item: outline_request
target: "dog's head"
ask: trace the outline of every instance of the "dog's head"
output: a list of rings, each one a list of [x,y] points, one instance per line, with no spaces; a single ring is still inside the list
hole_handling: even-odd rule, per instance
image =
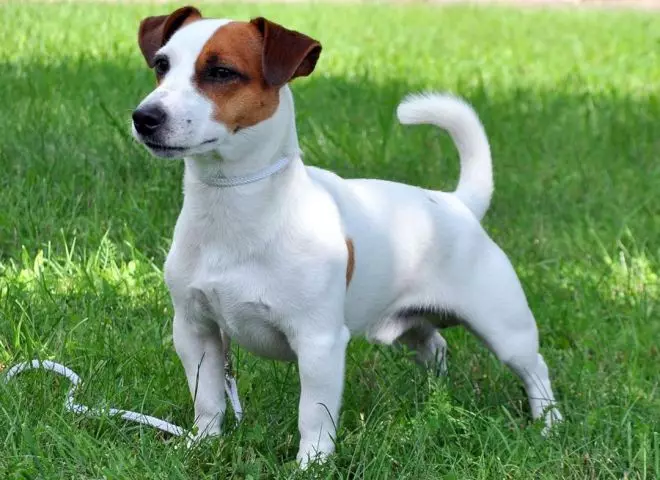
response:
[[[254,127],[272,117],[279,108],[281,88],[294,78],[309,75],[314,69],[321,50],[321,44],[309,37],[262,18],[256,18],[248,22],[213,19],[204,19],[197,8],[188,6],[178,9],[169,15],[144,18],[140,25],[138,36],[139,46],[149,67],[154,70],[158,87],[144,99],[133,113],[133,135],[155,154],[164,157],[181,157],[202,154],[230,144],[240,131]]]

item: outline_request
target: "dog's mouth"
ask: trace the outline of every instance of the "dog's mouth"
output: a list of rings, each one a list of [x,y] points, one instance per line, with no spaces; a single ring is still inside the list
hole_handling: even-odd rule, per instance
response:
[[[216,142],[219,139],[210,139],[204,141],[197,145],[193,146],[177,146],[167,145],[160,143],[144,140],[143,139],[143,143],[152,150],[168,152],[183,152]]]

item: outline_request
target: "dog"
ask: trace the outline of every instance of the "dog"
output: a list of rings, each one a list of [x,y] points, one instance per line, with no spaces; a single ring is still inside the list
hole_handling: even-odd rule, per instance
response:
[[[313,73],[322,48],[318,41],[259,16],[247,22],[204,18],[198,9],[187,5],[168,15],[145,18],[139,25],[138,44],[147,63],[155,72],[157,87],[134,109],[132,130],[135,138],[157,157],[185,159],[184,198],[163,272],[173,303],[174,347],[183,365],[194,403],[197,439],[219,434],[226,407],[223,378],[224,354],[229,338],[256,355],[298,363],[300,380],[299,421],[300,444],[297,459],[302,468],[333,453],[343,388],[346,347],[352,335],[362,335],[372,342],[410,348],[420,364],[446,372],[447,344],[438,329],[460,323],[479,337],[495,355],[523,380],[533,418],[544,418],[546,430],[562,419],[553,394],[547,366],[540,354],[536,323],[510,260],[482,229],[480,221],[488,208],[493,190],[490,147],[484,128],[472,107],[458,96],[436,93],[408,96],[396,109],[401,124],[433,124],[448,131],[459,151],[461,172],[456,191],[449,193],[375,179],[344,179],[329,171],[305,165],[301,159],[290,81]]]

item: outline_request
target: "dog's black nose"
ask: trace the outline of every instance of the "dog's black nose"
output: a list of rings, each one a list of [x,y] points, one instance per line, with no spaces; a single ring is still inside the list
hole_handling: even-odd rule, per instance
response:
[[[146,136],[154,134],[165,122],[167,115],[163,108],[157,105],[148,105],[137,109],[133,112],[132,117],[135,128],[139,134]]]

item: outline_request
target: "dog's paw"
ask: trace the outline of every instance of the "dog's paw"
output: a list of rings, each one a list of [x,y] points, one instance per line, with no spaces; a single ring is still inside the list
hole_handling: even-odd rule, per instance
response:
[[[442,353],[441,358],[436,361],[434,369],[434,373],[439,377],[445,377],[448,375],[447,354],[446,348]]]
[[[212,439],[221,435],[221,430],[218,428],[210,428],[210,426],[204,429],[200,429],[197,425],[194,426],[192,431],[188,433],[186,440],[186,448],[191,449],[195,448],[205,441]]]
[[[186,436],[185,447],[188,450],[196,448],[199,444],[199,443],[196,439],[196,437],[192,434],[190,433]]]
[[[315,463],[320,464],[324,463],[333,452],[334,450],[333,446],[325,449],[319,449],[312,447],[304,447],[302,445],[296,457],[297,462],[301,470],[305,470],[311,465]]]
[[[562,416],[558,409],[554,407],[549,408],[544,415],[545,425],[540,434],[545,438],[549,437],[555,430],[556,425],[560,424],[563,420]]]
[[[321,464],[325,462],[329,456],[329,454],[322,454],[318,453],[312,456],[306,454],[302,454],[298,453],[296,460],[298,465],[301,470],[306,470],[313,464]]]
[[[420,363],[432,373],[439,377],[447,376],[448,371],[447,360],[448,345],[446,341],[438,332],[434,332],[434,335],[428,339],[423,349],[417,353],[419,363]]]

